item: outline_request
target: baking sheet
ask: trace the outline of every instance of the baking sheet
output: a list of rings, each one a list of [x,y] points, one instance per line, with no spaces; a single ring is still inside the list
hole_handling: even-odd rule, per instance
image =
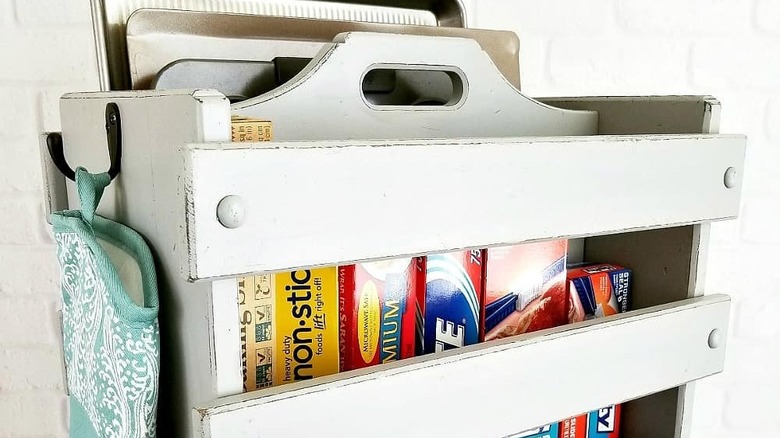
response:
[[[339,33],[350,31],[363,31],[423,35],[436,35],[471,38],[477,41],[510,83],[519,88],[519,40],[513,32],[505,31],[370,23],[202,12],[149,9],[141,9],[132,14],[128,20],[126,39],[132,89],[150,89],[158,73],[171,64],[183,60],[222,60],[270,62],[279,57],[300,58],[312,58]]]
[[[258,15],[369,22],[466,27],[466,13],[461,0],[341,0],[337,2],[305,0],[217,0],[213,1],[193,0],[91,0],[91,5],[101,88],[103,91],[128,89],[130,82],[128,74],[125,32],[128,19],[135,11],[144,8],[235,13]]]

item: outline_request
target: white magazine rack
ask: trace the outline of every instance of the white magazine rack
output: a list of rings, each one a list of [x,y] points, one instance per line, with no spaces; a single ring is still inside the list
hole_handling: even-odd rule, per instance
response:
[[[623,401],[623,437],[687,437],[694,381],[722,371],[730,310],[728,295],[703,295],[709,223],[738,216],[745,144],[744,136],[718,134],[719,103],[708,96],[528,99],[505,82],[471,41],[444,38],[434,43],[453,50],[414,51],[430,42],[428,38],[349,34],[330,45],[287,87],[233,108],[239,113],[269,119],[280,127],[277,142],[230,144],[231,107],[223,94],[210,90],[69,93],[61,100],[62,134],[69,163],[97,170],[108,168],[103,121],[107,103],[118,104],[122,119],[123,153],[121,172],[106,193],[98,213],[134,227],[147,238],[159,263],[163,357],[160,433],[204,437],[310,437],[415,436],[500,437]],[[300,383],[242,395],[236,276],[246,274],[560,238],[576,239],[572,258],[625,264],[634,270],[633,310],[625,314]],[[457,68],[469,97],[450,108],[374,108],[357,98],[346,114],[364,116],[345,128],[341,106],[320,114],[323,129],[303,123],[329,101],[317,98],[332,73],[351,66],[363,70],[378,65]],[[233,211],[244,212],[229,228],[221,224],[216,205],[230,194],[239,200]],[[61,175],[47,161],[45,171],[49,186],[57,188]],[[52,190],[51,204],[61,204],[65,194]],[[380,428],[378,411],[393,427]],[[432,64],[418,53],[438,53]],[[288,202],[306,197],[305,207]],[[328,211],[328,215],[309,215],[307,211]],[[371,208],[350,209],[356,202]],[[344,93],[361,88],[347,84]],[[466,198],[473,208],[459,207]]]

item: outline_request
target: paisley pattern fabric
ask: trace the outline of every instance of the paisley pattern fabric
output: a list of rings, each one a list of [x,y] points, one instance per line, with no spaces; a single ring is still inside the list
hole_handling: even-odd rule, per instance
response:
[[[129,228],[93,214],[108,179],[99,175],[91,175],[80,169],[76,174],[83,209],[88,208],[92,211],[70,211],[55,213],[52,217],[61,275],[64,345],[67,380],[71,400],[71,436],[93,435],[98,437],[147,438],[155,436],[159,367],[159,335],[156,280],[151,254],[140,236]],[[110,259],[100,245],[97,236],[119,246],[137,261],[141,270],[145,302],[139,306],[128,295]]]

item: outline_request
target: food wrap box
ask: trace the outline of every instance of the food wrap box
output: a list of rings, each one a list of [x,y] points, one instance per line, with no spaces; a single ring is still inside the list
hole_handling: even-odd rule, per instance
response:
[[[609,406],[598,410],[593,411],[588,414],[588,431],[587,438],[619,438],[620,424],[621,404]]]
[[[587,427],[588,415],[581,415],[579,416],[573,417],[560,422],[559,427],[559,438],[587,438]]]
[[[231,118],[231,142],[258,142],[271,141],[273,137],[273,127],[272,122],[268,121],[254,119],[233,115]]]
[[[488,249],[485,264],[485,281],[486,285],[482,309],[484,337],[486,341],[559,326],[568,322],[568,298],[566,292],[565,273],[567,240],[557,240]]]
[[[415,356],[415,315],[417,308],[416,302],[419,291],[424,288],[424,270],[422,258],[405,258],[400,259],[343,266],[339,268],[340,344],[341,370],[345,371]]]
[[[240,332],[242,352],[242,366],[245,392],[336,373],[339,369],[338,295],[337,268],[329,267],[238,278]]]
[[[619,313],[625,312],[629,309],[630,303],[631,270],[614,264],[594,264],[568,269],[567,278],[569,285],[569,289],[575,291],[576,295],[572,294],[573,298],[578,298],[586,316],[586,319],[613,315]]]
[[[426,280],[424,296],[419,299],[424,305],[420,319],[424,321],[421,333],[423,354],[443,351],[477,343],[480,339],[480,302],[484,285],[482,279],[484,250],[469,250],[428,256],[426,260]]]
[[[618,404],[599,409],[585,414],[562,421],[558,426],[560,433],[559,438],[619,438],[621,405]]]

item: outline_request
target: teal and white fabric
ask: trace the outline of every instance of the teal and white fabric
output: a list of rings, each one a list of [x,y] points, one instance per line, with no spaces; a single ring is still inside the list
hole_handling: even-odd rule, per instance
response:
[[[151,252],[141,236],[128,227],[94,214],[104,189],[110,181],[108,174],[91,174],[79,167],[76,172],[76,182],[82,209],[53,213],[52,219],[61,273],[63,312],[64,349],[70,408],[70,437],[123,437],[143,438],[155,436],[159,377],[159,342],[157,281]],[[138,272],[136,284],[138,295],[134,301],[128,281],[123,282],[124,272]],[[134,269],[117,268],[111,259],[117,259],[117,253],[123,254],[126,266],[129,259]]]

